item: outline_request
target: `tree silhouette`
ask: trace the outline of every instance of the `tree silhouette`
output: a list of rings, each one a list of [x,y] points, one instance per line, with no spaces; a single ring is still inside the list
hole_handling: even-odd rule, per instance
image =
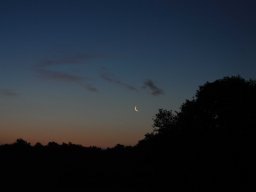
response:
[[[186,100],[181,107],[181,111],[174,114],[171,110],[159,109],[159,111],[154,118],[153,131],[151,134],[146,134],[146,139],[150,138],[154,135],[159,135],[179,130],[181,132],[200,136],[217,133],[221,135],[227,134],[231,136],[238,136],[242,134],[246,134],[251,128],[255,126],[256,112],[256,82],[252,80],[247,81],[238,76],[228,77],[210,83],[208,82],[199,88],[195,96],[192,100]]]
[[[176,128],[176,115],[171,111],[169,111],[165,109],[159,109],[158,113],[157,113],[155,118],[153,118],[153,128],[154,128],[153,132],[160,133],[162,133],[167,132]]]
[[[210,83],[208,82],[199,88],[194,99],[190,101],[186,101],[182,106],[179,115],[179,122],[183,129],[189,132],[192,126],[193,128],[192,132],[199,134],[211,134],[226,135],[234,137],[241,136],[241,134],[246,134],[255,124],[256,110],[255,112],[256,104],[256,83],[252,80],[247,81],[238,76],[236,77],[227,77]]]
[[[18,138],[14,144],[15,145],[21,147],[30,147],[31,146],[30,143],[20,138],[19,139]]]
[[[252,80],[246,80],[238,76],[228,77],[211,82],[208,82],[201,86],[193,99],[187,100],[182,104],[180,112],[173,114],[171,111],[160,109],[154,120],[153,129],[152,133],[146,134],[144,139],[137,144],[144,149],[149,154],[146,158],[152,158],[162,169],[169,170],[177,175],[183,171],[183,176],[190,178],[191,185],[199,187],[209,191],[209,186],[220,187],[245,187],[247,180],[249,167],[247,162],[251,150],[248,150],[252,147],[250,136],[256,126],[256,81]],[[174,165],[177,171],[173,170]]]

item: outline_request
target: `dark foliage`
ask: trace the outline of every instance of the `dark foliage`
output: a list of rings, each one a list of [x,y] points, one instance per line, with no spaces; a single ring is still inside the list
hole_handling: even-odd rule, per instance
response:
[[[227,77],[211,83],[207,82],[205,85],[201,86],[192,100],[187,100],[181,107],[180,112],[176,112],[160,109],[153,120],[153,132],[145,135],[144,139],[138,142],[136,146],[125,146],[118,144],[114,148],[102,149],[95,147],[85,147],[69,143],[59,144],[52,142],[45,146],[39,143],[33,146],[20,138],[13,144],[0,146],[1,184],[8,187],[16,186],[25,187],[31,186],[77,188],[106,188],[117,189],[122,191],[130,189],[157,191],[166,188],[175,191],[217,191],[221,190],[230,191],[235,190],[246,191],[250,180],[249,175],[250,165],[249,161],[252,150],[253,130],[256,126],[256,82],[252,80],[247,81],[239,77]]]
[[[187,190],[198,191],[216,191],[221,189],[229,190],[239,189],[244,191],[248,185],[248,173],[250,166],[249,161],[249,157],[252,151],[253,131],[256,126],[256,82],[252,80],[247,81],[239,77],[226,77],[211,83],[207,82],[205,85],[201,86],[192,100],[188,100],[181,106],[181,110],[174,115],[171,111],[160,109],[154,120],[154,129],[152,133],[146,135],[144,139],[138,143],[138,147],[141,147],[143,152],[151,156],[158,171],[165,179],[165,175],[172,175],[169,179],[170,183],[178,184],[182,183],[181,186],[186,186]],[[176,178],[176,182],[171,178]],[[163,166],[162,170],[158,169]]]

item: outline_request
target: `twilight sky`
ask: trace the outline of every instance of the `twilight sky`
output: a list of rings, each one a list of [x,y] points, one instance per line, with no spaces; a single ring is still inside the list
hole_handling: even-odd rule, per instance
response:
[[[240,75],[245,78],[256,78],[256,1],[252,0],[139,0],[83,0],[0,0],[0,144],[7,143],[12,143],[18,138],[22,138],[32,143],[39,142],[46,144],[50,141],[78,143],[86,146],[95,145],[101,147],[111,147],[119,143],[126,145],[133,145],[143,138],[144,134],[152,130],[152,118],[160,108],[179,110],[180,105],[187,99],[191,99],[200,85],[208,81],[212,81],[225,76]],[[134,111],[134,105],[138,106],[139,112]]]

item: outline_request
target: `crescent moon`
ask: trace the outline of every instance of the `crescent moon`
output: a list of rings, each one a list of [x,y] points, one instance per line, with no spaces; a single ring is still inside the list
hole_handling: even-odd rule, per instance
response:
[[[139,110],[138,111],[137,106],[135,106],[134,109],[137,113]]]

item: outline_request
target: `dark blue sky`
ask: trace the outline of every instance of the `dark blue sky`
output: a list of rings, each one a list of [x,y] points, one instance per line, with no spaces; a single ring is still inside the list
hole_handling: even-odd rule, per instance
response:
[[[159,108],[178,110],[182,102],[193,97],[197,88],[205,82],[232,75],[240,75],[245,78],[255,78],[256,44],[256,5],[255,1],[217,0],[188,1],[154,0],[100,1],[50,0],[34,1],[2,0],[0,4],[0,105],[0,143],[14,142],[16,138],[21,137],[28,140],[32,143],[38,141],[45,143],[49,141],[80,143],[84,145],[112,146],[118,143],[130,145],[135,143],[151,130],[152,118]],[[136,104],[139,109],[139,113],[132,110]]]

